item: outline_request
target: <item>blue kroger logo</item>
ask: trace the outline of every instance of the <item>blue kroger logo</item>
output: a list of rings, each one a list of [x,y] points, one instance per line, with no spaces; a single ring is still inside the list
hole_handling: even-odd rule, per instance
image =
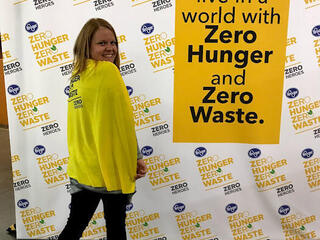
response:
[[[68,86],[64,89],[64,93],[68,96],[69,96],[70,88],[70,86]]]
[[[173,209],[175,212],[180,213],[184,211],[186,207],[185,206],[183,203],[176,203],[173,207]]]
[[[248,156],[252,158],[258,158],[261,154],[261,150],[260,150],[257,148],[253,148],[248,151]]]
[[[33,150],[35,154],[40,155],[44,154],[45,152],[45,147],[41,145],[36,145],[38,146],[35,146]]]
[[[287,205],[283,205],[278,209],[278,213],[281,215],[287,215],[290,211],[290,207]]]
[[[35,33],[33,32],[37,31],[38,27],[38,24],[36,22],[32,21],[28,22],[25,26],[25,30],[30,33]]]
[[[7,90],[9,94],[13,95],[17,95],[20,91],[20,87],[16,85],[12,84],[14,85],[10,85]]]
[[[25,199],[21,199],[17,202],[17,206],[21,208],[27,208],[29,205],[29,201]]]
[[[226,211],[227,212],[231,214],[236,212],[238,208],[237,204],[233,203],[231,203],[227,205],[225,209]]]
[[[194,152],[195,156],[200,157],[201,157],[205,156],[207,152],[206,148],[202,147],[197,147],[199,148],[196,148]]]
[[[141,32],[144,34],[150,34],[154,31],[154,27],[153,24],[149,23],[144,23],[146,24],[143,24],[141,28]]]
[[[126,86],[129,96],[131,96],[133,92],[133,88],[129,86]]]
[[[293,98],[297,97],[299,93],[299,90],[296,88],[291,88],[287,90],[286,95],[287,97],[292,99]]]
[[[133,206],[132,202],[131,204],[130,202],[127,206],[126,204],[126,211],[128,211],[132,210]]]
[[[308,148],[306,149],[305,149],[302,151],[301,156],[306,159],[312,157],[314,153],[314,151],[312,149]]]
[[[312,29],[312,33],[315,37],[319,37],[320,35],[320,25],[317,26],[316,26]]]
[[[142,154],[145,156],[150,156],[153,152],[153,148],[150,146],[144,146],[141,150]]]

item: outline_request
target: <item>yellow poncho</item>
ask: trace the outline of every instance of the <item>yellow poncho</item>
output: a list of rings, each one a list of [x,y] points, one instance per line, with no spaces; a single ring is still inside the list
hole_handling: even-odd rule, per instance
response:
[[[106,187],[108,191],[120,190],[124,193],[133,193],[135,190],[135,179],[137,164],[137,146],[132,109],[127,91],[119,71],[115,65],[109,62],[101,61],[87,60],[87,69],[71,80],[68,104],[68,138],[69,160],[67,174],[72,178],[76,179],[79,183],[95,187]]]

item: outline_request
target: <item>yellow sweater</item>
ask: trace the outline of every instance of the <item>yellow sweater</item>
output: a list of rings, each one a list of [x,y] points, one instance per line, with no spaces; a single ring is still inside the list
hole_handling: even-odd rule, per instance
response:
[[[127,91],[118,69],[113,63],[102,61],[87,60],[87,69],[71,80],[68,104],[68,144],[69,154],[68,173],[69,177],[76,179],[79,183],[95,187],[106,187],[108,191],[120,190],[124,193],[133,193],[135,190],[135,179],[137,164],[137,144],[135,134],[135,129],[132,109]]]

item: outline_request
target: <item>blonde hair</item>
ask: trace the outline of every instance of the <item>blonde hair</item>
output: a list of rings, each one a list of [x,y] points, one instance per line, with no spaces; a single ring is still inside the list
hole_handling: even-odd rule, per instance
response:
[[[110,30],[114,35],[115,36],[117,49],[118,49],[118,44],[118,43],[115,31],[111,24],[105,20],[100,18],[93,18],[88,21],[85,24],[82,28],[76,40],[73,51],[74,57],[73,62],[73,66],[74,70],[72,75],[71,78],[79,74],[86,69],[86,60],[90,58],[90,49],[91,43],[93,36],[95,33],[99,28],[100,27],[104,27]],[[119,50],[118,50],[114,62],[114,63],[119,69],[120,63],[120,61]]]

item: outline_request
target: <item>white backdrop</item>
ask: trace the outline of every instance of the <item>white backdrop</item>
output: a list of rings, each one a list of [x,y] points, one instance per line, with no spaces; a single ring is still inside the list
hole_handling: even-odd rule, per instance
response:
[[[66,117],[68,93],[68,80],[70,76],[73,44],[83,24],[92,17],[100,17],[109,21],[117,31],[121,58],[121,72],[128,88],[134,109],[138,141],[149,168],[148,176],[138,181],[136,194],[132,205],[128,206],[127,227],[129,239],[157,240],[200,239],[204,240],[257,239],[287,240],[308,239],[320,239],[319,221],[320,159],[319,141],[320,137],[320,25],[320,2],[316,0],[291,0],[290,5],[286,68],[284,85],[280,141],[278,145],[176,143],[172,142],[174,43],[175,0],[146,1],[142,0],[46,0],[11,0],[0,2],[0,26],[4,57],[4,66],[10,134],[18,238],[43,239],[56,239],[65,224],[69,211],[70,196],[68,178],[66,174],[68,155],[66,140]],[[82,236],[88,239],[105,239],[105,227],[101,205]],[[264,87],[273,87],[266,83]]]

